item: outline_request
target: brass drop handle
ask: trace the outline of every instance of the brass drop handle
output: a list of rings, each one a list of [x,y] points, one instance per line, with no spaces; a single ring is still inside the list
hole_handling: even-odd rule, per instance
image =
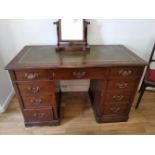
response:
[[[34,117],[40,118],[39,119],[44,117],[45,115],[45,113],[39,112],[38,113],[34,113]]]
[[[114,97],[113,95],[113,99],[117,101],[121,101],[124,97],[123,95],[115,95]]]
[[[128,76],[132,74],[132,71],[130,70],[125,70],[123,69],[119,71],[119,74],[123,76]]]
[[[28,90],[35,94],[39,92],[40,88],[41,87],[36,86],[38,87],[28,87]]]
[[[116,86],[121,89],[123,89],[127,87],[128,85],[128,83],[116,83]]]
[[[73,72],[73,76],[75,76],[77,78],[81,78],[85,76],[86,74],[87,73],[83,71],[79,71],[77,72]]]
[[[33,104],[38,105],[42,103],[42,99],[32,99],[31,102]]]
[[[29,80],[33,80],[37,78],[38,77],[38,73],[25,73],[25,77]]]
[[[113,107],[109,109],[111,110],[111,111],[115,113],[116,113],[121,109],[118,107]]]

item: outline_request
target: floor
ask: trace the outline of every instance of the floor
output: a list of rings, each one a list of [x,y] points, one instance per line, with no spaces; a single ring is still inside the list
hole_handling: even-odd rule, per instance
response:
[[[10,135],[11,134],[25,134],[31,135],[58,134],[68,134],[66,135],[75,134],[85,134],[89,134],[118,135],[127,134],[125,135],[136,134],[155,134],[155,92],[147,91],[144,95],[140,106],[137,112],[134,108],[134,103],[131,110],[130,115],[128,122],[116,123],[111,123],[97,124],[94,118],[93,112],[91,108],[87,93],[65,93],[62,95],[61,116],[61,125],[57,126],[35,127],[25,128],[23,121],[22,115],[20,111],[19,105],[16,97],[14,97],[6,112],[0,115],[0,134]],[[138,94],[137,95],[134,102],[137,100]]]

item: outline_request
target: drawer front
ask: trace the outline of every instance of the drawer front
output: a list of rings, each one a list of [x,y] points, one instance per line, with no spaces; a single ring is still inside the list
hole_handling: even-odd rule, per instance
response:
[[[122,80],[112,80],[108,81],[108,86],[107,91],[109,92],[115,90],[122,91],[120,90],[127,91],[125,90],[129,91],[127,90],[133,90],[134,89],[136,84],[137,84],[137,80],[126,80],[120,79]]]
[[[26,108],[35,108],[50,107],[48,106],[54,107],[55,105],[54,95],[50,94],[52,95],[41,95],[37,96],[39,95],[33,96],[26,96],[22,97],[23,99],[25,109]]]
[[[132,66],[134,67],[123,67],[111,68],[110,73],[110,77],[113,78],[114,77],[127,78],[140,77],[141,76],[143,71],[143,67],[136,67]]]
[[[59,79],[63,80],[70,79],[103,79],[106,75],[107,74],[107,70],[104,68],[89,68],[85,69],[81,68],[83,69],[59,69],[54,71],[54,79]]]
[[[105,102],[110,104],[111,103],[123,103],[121,104],[125,103],[124,104],[130,101],[131,95],[133,93],[129,92],[125,92],[121,91],[117,92],[116,90],[116,92],[114,91],[112,92],[110,92],[106,94]]]
[[[52,80],[53,78],[53,71],[51,70],[17,70],[15,71],[16,79],[20,81],[24,81],[39,80]]]
[[[119,105],[113,104],[112,105],[108,105],[104,106],[102,111],[104,115],[111,115],[120,114],[124,114],[128,113],[128,106],[123,105]]]
[[[22,96],[29,95],[29,96],[34,95],[48,94],[52,94],[54,90],[53,82],[26,82],[24,83],[18,83],[18,85],[20,92],[22,95]]]
[[[29,122],[33,122],[48,121],[52,121],[53,120],[53,116],[52,109],[43,109],[41,110],[24,110],[25,120],[25,121]]]

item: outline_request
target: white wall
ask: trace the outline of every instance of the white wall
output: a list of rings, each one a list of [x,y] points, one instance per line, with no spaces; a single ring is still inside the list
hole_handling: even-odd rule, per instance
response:
[[[96,21],[92,20],[89,30],[89,42],[93,44],[123,44],[126,46],[138,55],[147,60],[148,60],[152,47],[155,41],[155,20],[94,20]]]
[[[6,64],[22,49],[25,45],[36,44],[56,44],[56,30],[54,24],[53,26],[53,21],[55,20],[0,20],[0,47],[1,51],[0,51],[5,64]]]
[[[155,41],[155,20],[101,20],[103,19],[92,20],[91,18],[90,22],[88,36],[89,40],[88,40],[90,44],[123,44],[140,56],[146,60],[148,60],[153,44]],[[0,20],[0,55],[3,59],[5,66],[25,45],[36,44],[48,44],[55,45],[57,40],[56,39],[56,28],[53,24],[54,20]],[[89,83],[85,81],[81,84],[81,80],[79,83],[85,87],[81,88],[84,90],[86,85],[87,87]],[[66,82],[62,81],[63,85],[71,85],[71,83]],[[73,85],[77,85],[77,83],[72,81]],[[65,88],[63,89],[70,90],[69,88]]]
[[[14,94],[11,83],[10,82],[9,77],[7,71],[4,71],[4,65],[2,60],[0,56],[0,113],[5,111],[7,107],[7,106],[9,103],[11,99]]]
[[[92,23],[89,25],[89,29],[88,36],[90,44],[123,44],[132,50],[137,54],[143,58],[147,60],[151,51],[152,46],[155,41],[155,20],[104,20],[99,19],[95,20],[88,20]],[[24,46],[28,44],[56,44],[56,30],[55,25],[53,25],[54,20],[0,20],[0,49],[2,49],[1,54],[5,64],[9,62],[19,51]]]

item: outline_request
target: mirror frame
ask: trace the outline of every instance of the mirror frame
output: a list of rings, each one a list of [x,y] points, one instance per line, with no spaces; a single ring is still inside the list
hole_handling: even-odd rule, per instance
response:
[[[82,19],[82,24],[83,30],[82,28],[83,33],[82,31],[83,35],[83,39],[79,40],[73,39],[69,40],[65,39],[62,39],[61,35],[62,37],[62,32],[61,34],[62,30],[62,26],[61,21],[63,20],[59,19],[59,35],[58,33],[59,37],[59,42],[84,42],[85,40],[85,36],[84,32],[85,26],[85,21],[86,20]]]
[[[60,19],[57,21],[53,23],[56,24],[57,28],[57,46],[56,51],[78,51],[80,50],[85,51],[89,51],[90,49],[90,48],[87,42],[87,28],[88,24],[90,24],[89,22],[84,19],[82,19],[83,21],[83,40],[62,40],[61,37],[61,19]]]

